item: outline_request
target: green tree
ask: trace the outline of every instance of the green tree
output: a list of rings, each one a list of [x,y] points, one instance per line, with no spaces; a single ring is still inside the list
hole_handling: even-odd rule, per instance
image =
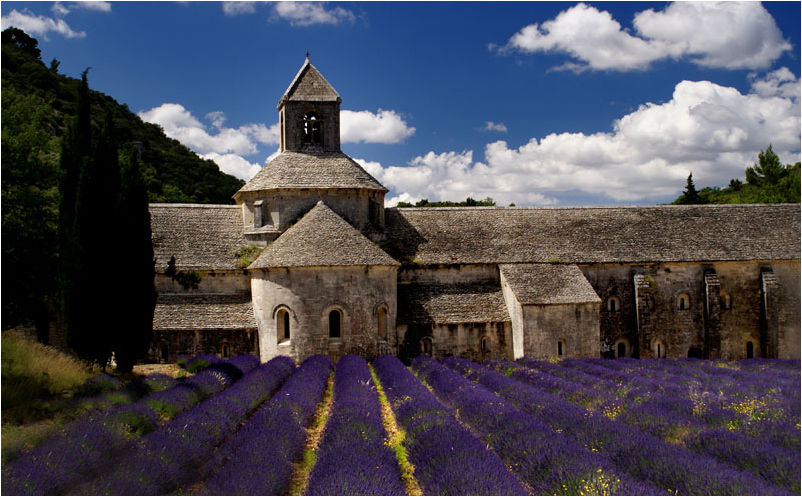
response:
[[[778,156],[773,151],[771,143],[765,151],[761,151],[758,156],[758,163],[753,166],[746,169],[746,179],[748,183],[757,186],[763,186],[776,185],[782,178],[786,176],[786,170],[782,165]]]
[[[691,172],[687,179],[686,183],[686,187],[683,193],[674,203],[682,205],[699,204],[706,203],[697,190],[693,181],[692,174]]]

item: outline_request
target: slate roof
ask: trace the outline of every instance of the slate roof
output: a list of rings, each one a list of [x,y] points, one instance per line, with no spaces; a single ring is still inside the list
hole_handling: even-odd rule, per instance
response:
[[[153,330],[167,330],[224,329],[255,329],[257,326],[253,311],[251,296],[247,294],[228,295],[214,294],[195,295],[189,294],[160,294],[156,304],[153,321]]]
[[[243,192],[279,189],[317,188],[322,189],[349,189],[354,188],[376,190],[387,192],[388,190],[383,186],[356,162],[345,154],[341,152],[304,153],[300,152],[284,151],[272,160],[237,192],[237,196]]]
[[[212,270],[237,269],[234,253],[237,249],[248,244],[243,235],[241,207],[232,205],[182,204],[150,204],[152,238],[157,271],[164,271],[171,256],[175,256],[177,270]]]
[[[308,58],[301,67],[279,102],[279,109],[285,100],[298,101],[335,101],[340,100],[340,96],[316,68],[311,63]]]
[[[498,284],[423,284],[412,283],[398,285],[398,314],[397,321],[402,324],[423,324],[427,323],[444,324],[502,322],[510,321],[501,288]]]
[[[265,249],[248,269],[276,267],[345,266],[377,265],[392,266],[401,265],[333,211],[321,200],[309,212]]]
[[[399,261],[418,259],[422,264],[480,263],[624,263],[689,261],[800,260],[800,204],[773,204],[769,205],[725,205],[571,208],[419,208],[387,209],[386,233],[389,241],[382,247]]]
[[[501,274],[510,286],[518,301],[521,305],[546,304],[595,303],[602,301],[577,265],[551,264],[502,264],[500,268]]]

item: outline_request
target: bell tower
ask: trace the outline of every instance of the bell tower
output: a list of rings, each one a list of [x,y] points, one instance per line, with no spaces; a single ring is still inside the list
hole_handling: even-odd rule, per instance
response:
[[[341,98],[337,92],[311,63],[307,52],[306,60],[278,103],[280,134],[280,151],[316,153],[340,151],[340,108]]]

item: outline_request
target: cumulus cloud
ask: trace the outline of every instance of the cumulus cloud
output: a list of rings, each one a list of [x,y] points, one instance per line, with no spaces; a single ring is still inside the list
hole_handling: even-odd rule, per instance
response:
[[[342,22],[354,22],[357,18],[352,12],[341,7],[327,8],[323,3],[317,2],[288,2],[283,1],[275,3],[273,12],[275,17],[281,19],[289,21],[292,26],[307,26],[315,24],[338,24]]]
[[[798,102],[800,95],[800,82],[792,72],[786,67],[782,67],[760,78],[755,74],[751,74],[750,78],[752,85],[752,91],[760,96],[767,97],[776,96],[791,99]]]
[[[4,31],[7,27],[15,27],[21,29],[30,35],[44,37],[46,40],[49,33],[56,33],[68,38],[82,38],[86,36],[86,33],[82,31],[75,31],[62,19],[55,19],[40,15],[38,16],[26,10],[22,12],[13,9],[11,12],[5,15],[0,18],[0,25]]]
[[[397,202],[401,198],[452,200],[491,197],[502,205],[507,203],[547,205],[579,195],[619,202],[653,202],[669,200],[680,193],[690,171],[698,185],[726,185],[730,178],[742,178],[745,168],[755,162],[758,152],[770,143],[785,164],[799,161],[800,139],[800,110],[797,93],[794,97],[785,96],[784,85],[799,85],[799,80],[781,69],[753,83],[755,90],[747,94],[706,81],[682,81],[676,85],[671,100],[662,104],[648,103],[615,121],[611,132],[589,133],[554,133],[513,148],[504,140],[485,145],[484,161],[474,161],[473,151],[430,153],[414,158],[407,166],[384,166],[367,162],[366,169],[393,191],[390,198]]]
[[[568,54],[580,62],[569,62],[557,68],[578,71],[589,69],[626,71],[647,69],[652,62],[662,59],[687,57],[691,61],[701,66],[733,69],[765,69],[784,52],[793,46],[785,40],[771,15],[757,2],[674,2],[661,12],[650,9],[636,14],[633,23],[637,37],[621,26],[609,13],[584,4],[578,4],[560,13],[555,19],[525,26],[502,47],[491,45],[491,49],[506,52],[514,50],[526,53],[541,52],[558,52]]]
[[[342,110],[340,114],[341,140],[344,143],[398,143],[415,133],[415,128],[408,125],[396,111],[379,109],[377,113],[366,111],[358,111]]]
[[[504,123],[496,123],[491,121],[487,121],[483,127],[479,130],[484,131],[499,132],[506,133],[508,130]]]
[[[251,1],[224,1],[222,5],[223,11],[225,15],[233,16],[237,15],[246,14],[251,14],[255,13],[256,9],[255,2]]]
[[[51,8],[51,9],[56,15],[63,16],[67,15],[72,9],[81,9],[102,12],[111,12],[111,6],[110,2],[102,1],[86,1],[84,2],[69,2],[65,3],[61,2],[55,2]]]
[[[200,155],[202,158],[214,161],[219,167],[221,171],[247,181],[261,170],[262,166],[256,163],[252,163],[240,156],[235,154],[220,154],[212,152]]]

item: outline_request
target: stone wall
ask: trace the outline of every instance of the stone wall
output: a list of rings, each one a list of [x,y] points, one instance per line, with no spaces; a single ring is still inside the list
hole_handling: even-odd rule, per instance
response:
[[[155,363],[173,363],[181,356],[193,356],[199,354],[215,354],[223,358],[228,358],[243,354],[259,355],[257,330],[205,330],[176,330],[154,331],[146,362]]]
[[[328,355],[334,359],[350,353],[370,358],[383,353],[393,353],[397,350],[396,323],[397,296],[396,291],[397,268],[384,266],[355,267],[278,268],[258,271],[252,277],[252,297],[260,335],[260,356],[263,362],[277,355],[287,355],[299,362],[312,354]],[[278,314],[282,309],[290,314],[290,340],[279,344],[278,331]],[[329,313],[335,309],[342,311],[341,338],[329,339]],[[379,340],[379,309],[382,305],[386,312],[386,340]]]
[[[156,273],[154,282],[157,292],[161,294],[239,294],[250,292],[250,278],[246,270],[231,270],[205,271],[201,270],[196,272],[202,277],[197,289],[185,289],[178,283],[162,273]]]
[[[452,265],[432,265],[419,268],[403,267],[399,270],[398,283],[447,284],[469,284],[499,281],[499,272],[497,264],[454,264]]]
[[[303,130],[303,115],[309,112],[315,112],[323,122],[322,132],[323,144],[322,151],[340,151],[340,121],[339,102],[311,102],[287,101],[279,113],[279,119],[283,126],[283,132],[284,146],[281,150],[304,151]]]
[[[566,357],[599,357],[599,303],[575,304],[523,305],[523,351],[525,356],[538,359],[546,359],[559,356]]]

